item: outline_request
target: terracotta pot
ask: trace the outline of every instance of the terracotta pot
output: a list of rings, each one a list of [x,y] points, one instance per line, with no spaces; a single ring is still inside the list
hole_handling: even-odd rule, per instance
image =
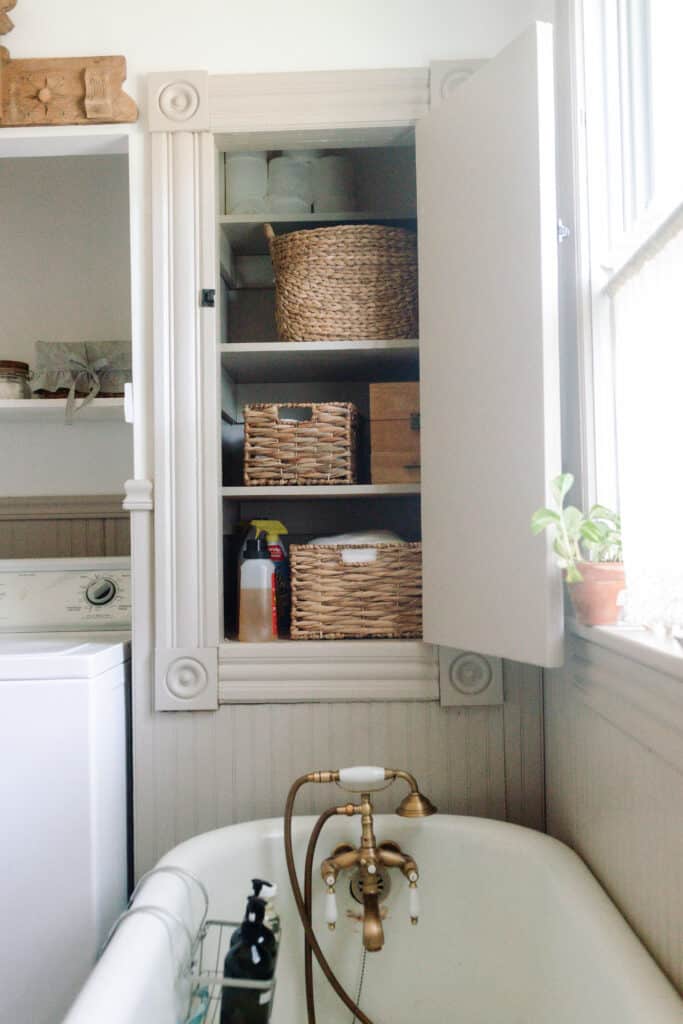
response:
[[[568,588],[578,621],[582,624],[590,626],[599,625],[613,625],[617,623],[620,613],[618,599],[625,586],[624,568],[622,563],[602,563],[580,562],[577,566],[583,578],[582,582],[569,583]]]

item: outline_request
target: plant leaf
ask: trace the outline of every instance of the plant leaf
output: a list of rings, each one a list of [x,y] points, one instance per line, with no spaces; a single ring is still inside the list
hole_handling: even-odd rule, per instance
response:
[[[558,557],[568,562],[573,561],[573,553],[562,537],[557,537],[553,544],[553,550]]]
[[[577,539],[580,534],[581,528],[584,522],[584,518],[582,513],[576,506],[568,506],[563,513],[564,524],[570,539]]]
[[[556,526],[560,521],[560,516],[558,512],[547,508],[539,508],[533,515],[531,519],[531,529],[533,534],[537,534],[552,526]]]
[[[564,498],[573,485],[574,481],[574,477],[571,473],[559,474],[552,482],[551,485],[552,492],[558,506],[561,508],[563,504]]]
[[[614,524],[619,530],[620,526],[620,516],[615,512],[604,506],[599,504],[596,504],[591,507],[588,518],[592,520],[604,520]]]
[[[602,545],[608,538],[608,529],[604,524],[596,523],[586,519],[581,526],[580,532],[582,539],[592,545]]]

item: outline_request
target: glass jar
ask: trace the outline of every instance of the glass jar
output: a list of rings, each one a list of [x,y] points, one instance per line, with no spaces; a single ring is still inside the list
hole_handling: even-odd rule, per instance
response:
[[[27,399],[31,397],[28,381],[29,377],[29,365],[22,362],[7,360],[0,360],[0,400],[13,399]]]

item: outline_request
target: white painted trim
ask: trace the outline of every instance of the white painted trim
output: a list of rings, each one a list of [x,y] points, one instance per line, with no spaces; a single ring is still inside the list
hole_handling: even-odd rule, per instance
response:
[[[219,422],[218,387],[215,370],[215,310],[200,308],[200,289],[216,287],[214,202],[215,153],[212,134],[178,131],[152,135],[153,183],[155,412],[155,505],[156,693],[162,709],[189,707],[187,700],[179,697],[177,658],[184,658],[183,678],[192,674],[185,661],[194,650],[196,683],[202,676],[203,686],[188,686],[194,708],[213,709],[217,707],[217,646],[220,638],[219,509]]]
[[[131,125],[115,124],[107,125],[55,126],[5,127],[0,130],[0,158],[18,158],[116,154],[127,153],[129,142],[132,137],[143,133],[143,125],[139,122]]]
[[[581,500],[576,501],[587,507],[597,501],[593,358],[592,345],[590,231],[588,203],[588,171],[586,133],[585,78],[583,64],[583,31],[582,0],[566,0],[567,38],[570,75],[569,91],[570,95],[571,151],[572,160],[573,238],[567,243],[574,245],[576,267],[575,286],[578,375],[579,445]]]
[[[647,670],[643,666],[596,643],[573,637],[568,646],[568,658],[564,676],[570,679],[578,696],[597,713],[683,773],[683,688],[681,680],[657,671]]]
[[[280,703],[343,701],[439,701],[437,649],[417,641],[370,641],[285,641],[269,644],[224,643],[219,647],[219,703]]]
[[[209,77],[210,129],[216,133],[294,130],[321,127],[328,129],[343,127],[410,125],[429,110],[429,73],[427,68],[402,68],[396,69],[213,75]]]
[[[659,637],[647,629],[635,626],[589,627],[581,625],[574,619],[568,619],[566,624],[569,631],[587,642],[611,651],[639,664],[683,681],[683,645],[675,638]]]
[[[150,73],[147,77],[148,120],[149,132],[177,132],[182,131],[203,132],[209,130],[208,83],[208,72],[199,70],[189,71],[161,72]]]
[[[486,62],[480,59],[473,60],[443,61],[434,61],[430,63],[430,105],[432,109],[438,106],[456,89],[461,85]]]
[[[82,496],[72,496],[0,497],[0,521],[17,520],[98,519],[105,518],[127,519],[128,514],[123,503],[123,497],[118,495],[86,495]]]
[[[633,230],[608,257],[610,278],[605,290],[610,295],[614,295],[625,281],[651,253],[659,250],[674,231],[679,229],[683,203],[679,196],[669,197],[666,202],[652,206],[644,217],[636,223]]]
[[[151,478],[153,467],[154,432],[153,428],[152,301],[150,240],[151,236],[151,214],[147,198],[149,194],[150,164],[148,151],[149,135],[137,133],[129,139],[128,163],[129,167],[129,197],[130,201],[129,220],[130,238],[131,316],[133,399],[133,438],[134,476],[139,479]]]
[[[131,511],[152,511],[154,506],[153,497],[153,483],[149,480],[144,480],[133,479],[125,481],[125,497],[123,505],[124,509]]]
[[[157,650],[155,654],[155,711],[182,711],[215,710],[217,706],[217,673],[218,663],[216,646],[204,648],[193,646],[192,647]]]

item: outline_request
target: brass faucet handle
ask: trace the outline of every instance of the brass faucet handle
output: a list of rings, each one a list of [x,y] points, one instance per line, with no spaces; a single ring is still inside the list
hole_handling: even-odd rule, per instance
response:
[[[361,852],[346,844],[340,844],[333,852],[332,856],[323,861],[321,867],[321,873],[323,880],[328,887],[335,884],[338,874],[342,871],[356,866],[361,856]]]
[[[387,841],[380,844],[378,851],[379,860],[382,865],[389,868],[399,868],[403,874],[411,884],[416,883],[419,877],[419,871],[416,863],[412,856],[403,852],[398,844],[392,841]]]

